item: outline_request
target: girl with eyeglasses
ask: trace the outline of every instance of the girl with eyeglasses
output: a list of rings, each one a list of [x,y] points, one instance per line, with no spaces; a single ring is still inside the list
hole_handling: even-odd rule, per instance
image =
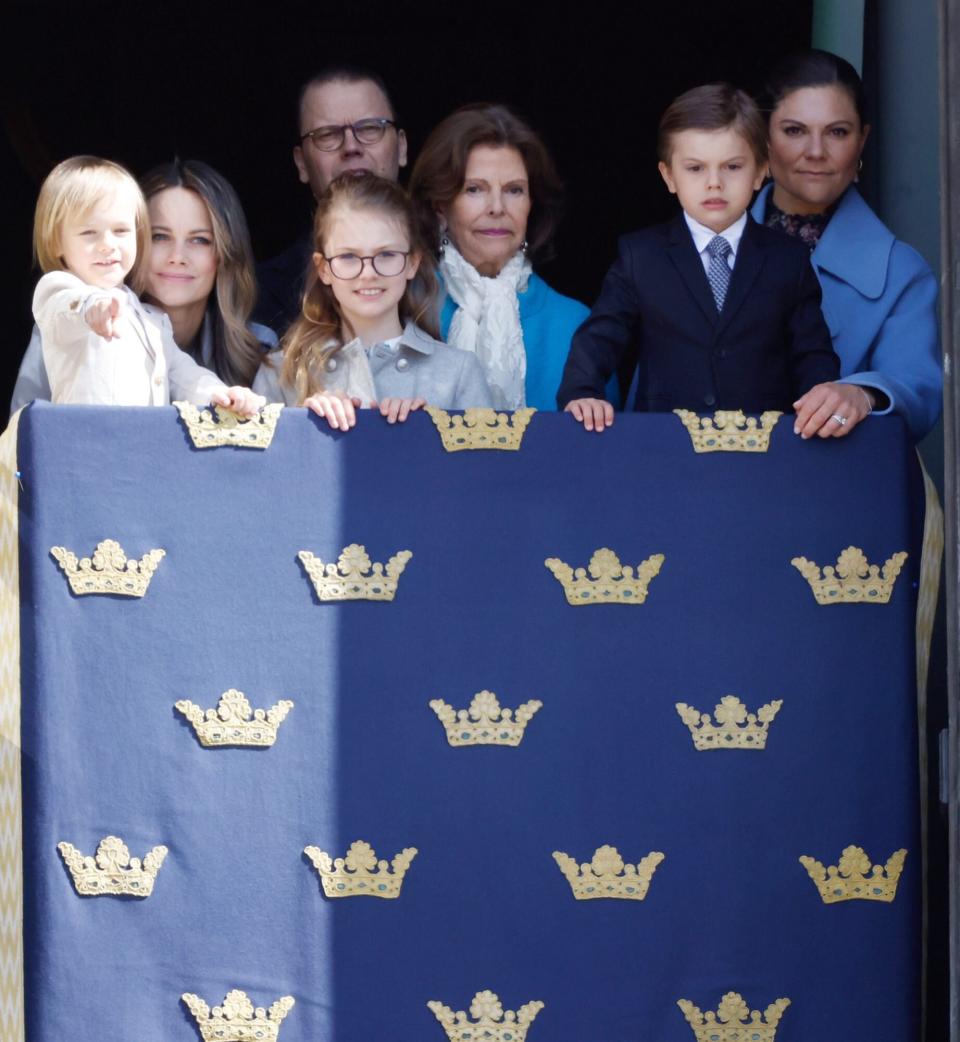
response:
[[[254,388],[270,400],[308,407],[339,431],[355,426],[358,408],[376,408],[390,423],[401,422],[426,404],[455,409],[491,406],[490,393],[475,355],[439,343],[436,313],[438,287],[435,269],[419,238],[408,196],[397,184],[366,172],[345,174],[333,180],[319,200],[314,221],[314,251],[299,316],[283,340],[281,350],[270,355],[254,380]]]

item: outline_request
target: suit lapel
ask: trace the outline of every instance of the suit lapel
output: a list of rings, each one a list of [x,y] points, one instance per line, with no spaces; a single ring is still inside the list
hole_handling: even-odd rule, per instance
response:
[[[722,332],[734,317],[748,295],[762,268],[764,257],[763,245],[758,241],[757,231],[758,227],[749,215],[740,242],[732,274],[723,309],[719,316],[718,334]]]
[[[711,327],[717,326],[718,317],[716,306],[701,259],[695,248],[692,237],[681,213],[671,224],[669,232],[669,244],[668,253],[689,291],[693,296]]]

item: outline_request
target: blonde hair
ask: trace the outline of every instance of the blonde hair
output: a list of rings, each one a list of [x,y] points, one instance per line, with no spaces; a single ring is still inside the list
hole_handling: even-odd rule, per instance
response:
[[[204,202],[210,218],[217,264],[215,288],[207,307],[212,324],[212,368],[225,383],[250,386],[263,359],[262,347],[247,325],[256,300],[253,254],[246,220],[237,194],[227,179],[201,160],[175,160],[150,169],[141,180],[141,187],[147,200],[169,188],[182,188],[193,192]],[[183,344],[181,348],[191,352],[191,346]]]
[[[91,211],[100,200],[122,189],[129,191],[135,207],[136,243],[136,259],[127,279],[138,294],[142,291],[150,234],[149,216],[143,195],[135,179],[125,168],[111,161],[91,156],[76,156],[59,163],[46,178],[41,188],[35,212],[33,244],[35,259],[44,272],[65,270],[62,258],[62,232],[66,221],[81,219]]]
[[[324,244],[330,218],[338,209],[375,211],[399,222],[408,236],[411,253],[419,255],[420,263],[416,274],[408,281],[399,305],[400,322],[412,321],[434,337],[439,338],[437,314],[438,281],[434,265],[414,216],[412,204],[406,192],[395,183],[370,173],[357,174],[346,173],[333,180],[318,201],[313,230],[315,252],[325,253]],[[300,315],[284,337],[281,382],[295,390],[298,402],[323,389],[319,374],[324,373],[326,364],[343,346],[342,316],[332,288],[321,281],[315,267],[311,264],[307,277]]]

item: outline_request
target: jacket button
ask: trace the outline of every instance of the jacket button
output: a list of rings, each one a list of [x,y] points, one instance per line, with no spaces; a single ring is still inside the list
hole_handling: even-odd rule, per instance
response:
[[[396,365],[397,370],[402,371],[408,368],[409,364],[408,359],[402,357],[397,360]]]
[[[336,359],[330,358],[326,363],[326,370],[329,372],[334,372],[337,367],[337,363]]]
[[[704,404],[708,406],[712,406],[716,404],[716,399],[713,394],[709,394],[704,397]]]
[[[727,349],[719,349],[717,352],[717,357],[722,360],[727,357]]]
[[[160,375],[154,377],[154,384],[159,387],[163,385],[163,379]]]

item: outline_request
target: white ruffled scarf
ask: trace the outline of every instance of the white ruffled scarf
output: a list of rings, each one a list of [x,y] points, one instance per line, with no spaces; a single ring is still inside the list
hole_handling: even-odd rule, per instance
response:
[[[520,319],[518,295],[526,290],[533,266],[522,252],[516,253],[494,278],[484,277],[448,242],[440,261],[440,267],[447,292],[457,305],[447,338],[451,345],[474,353],[478,358],[491,391],[495,407],[512,410],[525,406],[526,356]]]

